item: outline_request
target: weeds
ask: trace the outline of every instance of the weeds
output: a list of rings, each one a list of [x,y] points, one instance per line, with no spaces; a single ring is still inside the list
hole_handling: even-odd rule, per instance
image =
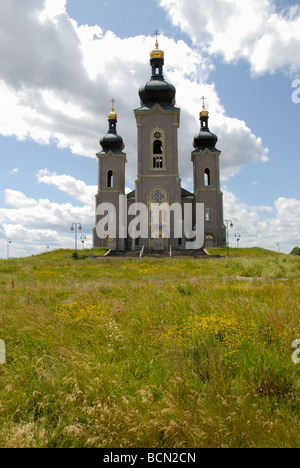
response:
[[[235,250],[230,258],[204,260],[190,259],[122,259],[86,257],[73,261],[70,251],[58,251],[31,258],[0,262],[0,339],[5,340],[7,363],[0,366],[0,447],[147,447],[158,448],[205,447],[299,447],[299,393],[297,385],[300,368],[292,362],[292,342],[299,337],[299,258],[270,253],[256,249],[240,250],[240,257]]]

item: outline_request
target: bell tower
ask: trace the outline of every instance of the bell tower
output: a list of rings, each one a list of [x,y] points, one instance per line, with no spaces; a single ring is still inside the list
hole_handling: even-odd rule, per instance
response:
[[[141,106],[134,111],[138,132],[138,151],[137,160],[138,173],[136,182],[135,201],[146,205],[150,211],[150,203],[167,203],[171,206],[174,202],[181,204],[181,182],[178,171],[178,131],[180,123],[180,109],[175,106],[175,99],[176,91],[173,85],[166,82],[163,75],[164,53],[159,47],[156,30],[156,41],[155,48],[150,54],[151,80],[141,87],[139,91]],[[147,239],[137,239],[136,244],[137,249],[142,246],[150,250],[166,250],[171,246],[178,247],[178,239],[174,239],[174,231],[171,225],[170,239],[162,239],[161,232],[163,220],[155,228],[157,234],[155,239],[151,239],[150,231],[151,225],[151,219],[149,219],[149,234]]]
[[[113,98],[112,103],[112,109],[108,116],[108,122],[109,126],[107,134],[99,141],[103,149],[97,154],[98,162],[98,192],[96,196],[96,226],[102,217],[97,213],[97,208],[102,204],[109,203],[114,207],[115,213],[107,213],[108,219],[113,216],[119,221],[119,196],[125,194],[125,165],[127,161],[126,155],[123,151],[124,145],[122,137],[117,134],[117,115],[114,108],[115,101]],[[119,237],[119,223],[116,221],[116,236],[103,239],[98,237],[96,230],[94,228],[94,247],[106,247],[112,250],[124,250],[126,246],[125,240]]]
[[[205,98],[203,96],[203,107],[200,116],[200,132],[195,135],[194,140],[194,146],[195,150],[192,153],[192,160],[194,168],[194,203],[204,203],[205,223],[205,242],[204,246],[209,247],[226,245],[226,230],[223,221],[223,195],[220,189],[220,175],[219,160],[221,153],[216,147],[218,137],[214,134],[210,132],[208,123],[209,119],[209,113],[206,108],[204,102]]]

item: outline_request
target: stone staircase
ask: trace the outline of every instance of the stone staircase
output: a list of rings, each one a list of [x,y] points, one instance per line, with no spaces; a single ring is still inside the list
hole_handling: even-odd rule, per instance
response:
[[[112,251],[108,253],[107,257],[113,257],[134,258],[171,258],[169,257],[176,258],[180,257],[201,258],[212,258],[204,249],[195,250],[177,249],[172,249],[172,252],[168,251],[152,251],[150,252],[146,250],[142,251],[144,252],[138,251]]]

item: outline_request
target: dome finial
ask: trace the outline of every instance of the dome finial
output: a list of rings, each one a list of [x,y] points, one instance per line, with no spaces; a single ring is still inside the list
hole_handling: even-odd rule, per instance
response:
[[[205,100],[206,100],[205,96],[202,96],[201,100],[203,101],[203,105],[202,110],[200,113],[200,118],[203,117],[205,117],[209,115],[209,113],[206,108],[205,105]]]
[[[158,37],[160,34],[157,29],[156,29],[154,33],[154,34],[156,37],[156,45],[155,43],[156,49],[159,49]]]
[[[164,53],[163,51],[159,49],[158,37],[160,34],[156,28],[154,34],[156,38],[155,48],[151,53],[150,55],[151,59],[156,58],[164,58]]]
[[[111,111],[108,115],[108,119],[111,120],[116,120],[117,118],[117,113],[116,115],[114,106],[115,102],[116,102],[114,98],[111,101],[112,105],[112,109]]]

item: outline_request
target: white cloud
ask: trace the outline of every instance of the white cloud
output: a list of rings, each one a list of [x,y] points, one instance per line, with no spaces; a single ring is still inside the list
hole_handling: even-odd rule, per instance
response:
[[[44,10],[40,13],[39,18],[39,19],[42,23],[49,19],[53,21],[56,21],[57,16],[58,16],[65,13],[66,11],[66,0],[46,0],[44,6]]]
[[[60,190],[72,196],[84,204],[90,207],[94,208],[95,204],[95,196],[98,190],[98,186],[88,186],[82,181],[74,178],[65,174],[61,175],[57,175],[56,173],[52,173],[46,169],[42,169],[44,170],[40,170],[37,176],[39,182],[55,186]]]
[[[88,117],[83,111],[81,107],[73,103],[67,102],[61,99],[51,90],[45,90],[41,91],[41,95],[47,107],[52,111],[59,112],[72,119],[82,119]]]
[[[282,224],[282,226],[286,233],[289,233],[289,235],[294,236],[295,235],[299,237],[300,217],[300,201],[295,199],[288,199],[282,197],[275,202],[275,206],[278,213],[279,218]]]
[[[234,234],[239,232],[242,236],[239,246],[252,247],[263,247],[275,250],[278,242],[280,243],[283,252],[289,253],[293,247],[300,244],[300,200],[281,198],[274,203],[274,207],[270,206],[250,206],[244,203],[240,202],[234,194],[228,191],[226,187],[223,187],[224,199],[224,213],[225,219],[231,219],[234,225],[233,229],[230,230],[231,246],[236,245],[234,241]]]
[[[4,227],[0,221],[0,235],[1,237],[5,237],[6,235]]]
[[[19,191],[9,189],[5,189],[5,202],[7,205],[19,208],[31,208],[37,206],[37,204],[36,200],[28,198],[22,193]]]
[[[3,227],[6,239],[0,237],[0,258],[6,258],[7,254],[7,239],[11,239],[11,243],[9,249],[9,253],[10,257],[24,257],[30,255],[38,254],[53,250],[62,248],[69,249],[74,249],[74,236],[63,235],[55,230],[49,229],[31,229],[19,224],[4,224]],[[85,248],[89,248],[92,247],[92,236],[87,233],[85,243]],[[78,241],[78,248],[81,248],[80,239]],[[0,235],[1,233],[1,227],[0,229]]]
[[[118,131],[124,139],[128,162],[126,169],[127,178],[133,187],[137,172],[136,161],[136,127],[133,111],[139,104],[138,88],[150,78],[149,53],[154,46],[152,37],[141,36],[121,39],[109,31],[104,34],[99,26],[80,26],[66,14],[64,0],[54,2],[35,0],[18,1],[18,8],[9,0],[2,0],[0,6],[0,26],[4,40],[0,45],[0,134],[7,136],[15,135],[20,140],[30,138],[42,144],[56,143],[59,148],[68,148],[75,154],[94,158],[99,148],[99,140],[107,131],[107,115],[110,109],[110,101],[113,96],[117,100],[116,107],[119,119]],[[198,115],[201,108],[200,95],[207,94],[211,115],[211,129],[219,135],[219,147],[223,151],[222,164],[222,174],[224,178],[234,175],[242,166],[250,162],[266,160],[267,150],[260,139],[253,134],[245,122],[229,118],[220,103],[215,87],[206,83],[213,65],[198,49],[190,47],[182,41],[178,42],[161,35],[160,40],[166,56],[165,77],[177,87],[177,105],[182,108],[181,126],[179,137],[180,166],[180,174],[183,180],[189,181],[192,176],[192,165],[186,164],[193,149],[193,136],[199,129]],[[43,21],[38,20],[43,12]]]
[[[0,256],[5,257],[6,247],[6,238],[10,238],[13,243],[11,247],[11,256],[22,256],[44,252],[48,246],[52,249],[59,248],[74,248],[74,237],[70,232],[70,228],[73,222],[78,222],[82,224],[84,234],[87,238],[85,244],[86,249],[92,247],[92,229],[94,225],[94,217],[95,195],[97,191],[97,186],[88,186],[83,182],[65,174],[59,175],[45,169],[38,172],[37,177],[39,182],[54,186],[59,190],[67,193],[83,206],[78,206],[68,203],[63,204],[53,203],[46,199],[35,200],[27,197],[23,192],[7,189],[4,192],[5,203],[10,208],[0,208]],[[78,249],[82,245],[79,240]]]
[[[18,170],[20,169],[17,168],[13,169],[10,173],[10,175],[14,175],[18,173],[20,171]]]
[[[210,55],[217,54],[222,55],[227,62],[236,62],[241,59],[246,59],[250,63],[252,72],[257,75],[268,72],[272,73],[280,69],[287,69],[294,72],[300,69],[300,5],[289,6],[280,12],[276,11],[276,3],[272,0],[245,0],[241,1],[231,0],[191,0],[160,0],[160,5],[165,9],[174,25],[179,26],[181,30],[188,34],[195,44],[201,45]]]
[[[10,224],[21,225],[29,229],[54,229],[60,232],[68,232],[70,227],[73,222],[78,222],[90,230],[94,221],[94,208],[90,205],[85,205],[81,207],[75,206],[68,203],[64,204],[52,203],[46,199],[35,200],[28,198],[22,192],[7,189],[4,192],[6,204],[14,208],[0,208],[0,217],[3,224],[8,223]]]

